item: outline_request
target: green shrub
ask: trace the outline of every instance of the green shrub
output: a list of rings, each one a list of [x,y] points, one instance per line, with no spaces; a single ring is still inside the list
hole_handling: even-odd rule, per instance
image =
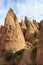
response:
[[[13,55],[12,51],[8,50],[10,51],[6,51],[4,57],[5,61],[10,61],[11,60]]]
[[[18,59],[21,57],[24,51],[24,49],[23,49],[19,51],[14,54],[13,53],[13,58]]]
[[[30,42],[35,46],[39,44],[39,39],[33,38]]]
[[[12,51],[6,51],[6,52],[4,56],[5,61],[11,63],[11,65],[16,65],[16,64],[20,59],[23,54],[24,50],[24,49],[21,50],[15,53],[12,53]]]

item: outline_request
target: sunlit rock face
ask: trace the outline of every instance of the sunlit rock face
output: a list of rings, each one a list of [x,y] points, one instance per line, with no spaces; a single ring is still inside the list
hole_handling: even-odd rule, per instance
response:
[[[39,41],[39,45],[37,51],[37,60],[36,58],[37,62],[37,65],[43,65],[43,19],[40,23],[40,29],[38,34],[38,38],[40,42]]]
[[[25,46],[25,41],[20,27],[17,16],[15,15],[12,9],[10,9],[7,14],[6,18],[5,19],[5,23],[3,28],[2,29],[1,44],[3,45],[2,48],[4,45],[4,49],[7,50],[13,50],[11,51],[15,52],[19,50],[24,48]]]
[[[23,28],[27,29],[27,28],[23,20],[21,20],[21,26],[20,24],[21,28]]]
[[[33,21],[29,21],[27,17],[26,16],[24,22],[27,28],[26,32],[25,33],[25,40],[28,41],[32,39],[37,36],[38,30],[37,22],[36,24],[34,20],[34,23]]]
[[[21,20],[20,26],[24,36],[25,38],[25,33],[27,29],[27,28],[23,20]]]

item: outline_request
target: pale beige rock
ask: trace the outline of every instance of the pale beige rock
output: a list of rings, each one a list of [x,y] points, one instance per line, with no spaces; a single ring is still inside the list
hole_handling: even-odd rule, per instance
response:
[[[14,13],[12,9],[10,9],[7,14],[6,18],[5,19],[4,30],[3,28],[4,31],[2,33],[3,38],[2,39],[2,44],[6,45],[5,46],[5,49],[8,50],[12,50],[13,52],[23,49],[25,46],[25,41],[23,35],[23,34],[19,25],[18,19],[16,15]]]
[[[30,21],[31,25],[36,33],[38,33],[38,24],[32,21],[31,23]]]
[[[25,33],[27,29],[27,28],[23,20],[22,19],[20,24],[22,24],[20,26],[24,36],[25,38]]]
[[[29,23],[28,17],[26,15],[25,18],[24,22],[27,28],[30,26]]]
[[[23,20],[21,20],[21,28],[27,29],[27,28]]]
[[[38,29],[39,29],[39,23],[38,25],[39,21],[38,23],[37,21],[33,19],[33,22]]]
[[[34,23],[32,22],[34,21],[30,21],[28,22],[27,23],[28,27],[25,34],[25,39],[28,41],[34,38],[35,36],[36,34],[37,36],[38,30],[38,29]]]
[[[26,45],[31,48],[35,47],[32,45],[33,44],[27,41],[25,41]]]

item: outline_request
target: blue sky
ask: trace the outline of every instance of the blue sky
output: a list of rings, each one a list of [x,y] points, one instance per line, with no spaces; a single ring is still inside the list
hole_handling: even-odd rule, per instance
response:
[[[28,16],[29,19],[37,19],[35,20],[39,21],[43,19],[43,0],[0,0],[0,25],[4,23],[4,20],[7,13],[10,7],[11,8],[12,8],[18,17],[19,21],[25,17],[26,16]]]

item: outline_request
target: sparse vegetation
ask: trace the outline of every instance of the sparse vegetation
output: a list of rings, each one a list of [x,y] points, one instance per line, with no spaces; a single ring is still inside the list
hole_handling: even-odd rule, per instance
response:
[[[33,38],[30,42],[35,46],[39,44],[39,39]]]
[[[24,51],[24,49],[21,50],[15,53],[12,53],[12,51],[6,51],[5,55],[4,56],[6,62],[11,63],[11,65],[16,65],[17,61],[18,62],[22,55]]]
[[[31,48],[31,46],[27,45],[26,48]]]

